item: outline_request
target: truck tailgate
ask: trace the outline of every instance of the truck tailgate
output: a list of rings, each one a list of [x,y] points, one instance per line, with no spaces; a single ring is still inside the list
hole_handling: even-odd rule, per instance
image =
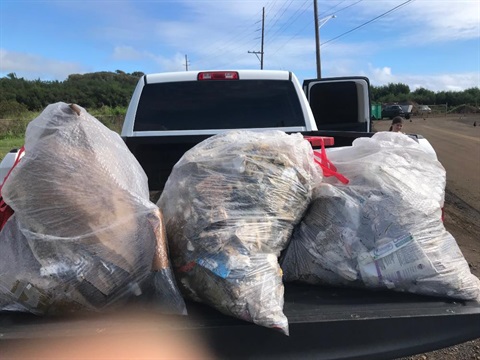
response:
[[[391,292],[373,292],[361,290],[336,288],[323,288],[297,284],[286,284],[284,311],[290,321],[290,336],[286,336],[273,330],[228,317],[205,305],[188,302],[189,317],[163,316],[151,311],[151,318],[159,318],[154,331],[177,331],[182,334],[194,334],[201,337],[218,358],[259,359],[271,358],[294,359],[306,358],[317,359],[375,359],[396,358],[446,347],[480,337],[480,303],[459,301]],[[31,338],[55,339],[67,336],[91,336],[97,334],[100,328],[102,333],[119,332],[115,320],[105,315],[63,318],[39,317],[27,314],[11,313],[0,313],[0,346]],[[146,305],[135,304],[141,309]],[[126,332],[134,330],[122,329]]]

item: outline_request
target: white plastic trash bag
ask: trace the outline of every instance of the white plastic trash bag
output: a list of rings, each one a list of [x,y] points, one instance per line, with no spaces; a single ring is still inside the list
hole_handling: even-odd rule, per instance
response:
[[[470,300],[480,300],[480,282],[470,271],[469,267],[452,235],[446,230],[442,221],[446,176],[444,168],[432,155],[425,152],[417,142],[403,134],[380,132],[369,138],[357,138],[351,147],[340,148],[327,151],[329,159],[350,182],[344,185],[332,178],[328,178],[314,190],[314,199],[305,217],[295,230],[282,262],[286,281],[301,281],[312,283],[385,289]]]
[[[121,303],[148,290],[158,295],[157,299],[169,307],[174,304],[174,312],[184,312],[185,305],[173,277],[168,259],[168,253],[161,214],[157,206],[150,201],[146,175],[119,135],[108,129],[81,107],[60,102],[49,106],[26,127],[25,155],[13,170],[2,188],[2,195],[5,201],[15,212],[0,233],[0,310],[25,311],[40,314],[61,313],[83,310],[100,311]],[[155,283],[164,289],[153,288]]]
[[[313,152],[309,143],[299,134],[289,135],[280,131],[255,132],[238,130],[216,135],[202,142],[186,153],[175,166],[167,182],[158,204],[164,214],[173,266],[181,289],[191,299],[209,304],[226,314],[267,327],[276,328],[288,334],[288,323],[283,311],[283,292],[282,274],[277,258],[288,243],[294,225],[299,222],[310,201],[314,183],[322,178],[313,160]]]

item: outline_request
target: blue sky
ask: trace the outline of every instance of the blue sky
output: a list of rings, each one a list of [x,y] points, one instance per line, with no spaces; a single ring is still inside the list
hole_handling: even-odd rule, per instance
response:
[[[127,72],[141,71],[145,73],[186,70],[185,59],[187,55],[189,70],[260,68],[260,61],[253,52],[261,51],[262,8],[265,8],[264,69],[280,69],[293,71],[300,80],[316,77],[315,34],[313,8],[314,0],[189,0],[162,1],[126,0],[29,0],[0,0],[0,77],[13,72],[26,79],[65,80],[69,74],[121,70]],[[317,0],[320,23],[332,15],[336,15],[321,26],[320,31],[322,77],[363,75],[369,77],[372,84],[378,86],[390,83],[403,83],[409,85],[411,90],[421,87],[434,91],[462,90],[473,87],[480,87],[480,0]]]

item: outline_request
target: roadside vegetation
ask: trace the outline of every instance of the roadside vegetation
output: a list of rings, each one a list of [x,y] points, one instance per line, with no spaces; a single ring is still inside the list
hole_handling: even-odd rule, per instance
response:
[[[75,103],[81,106],[112,130],[120,132],[130,98],[139,79],[145,73],[141,72],[126,73],[119,70],[113,72],[99,72],[83,74],[73,74],[63,81],[53,81],[27,80],[23,78],[18,78],[15,73],[11,73],[4,77],[0,78],[0,160],[11,149],[22,145],[27,124],[36,117],[47,105],[61,101],[69,103]],[[404,103],[413,102],[419,104],[444,104],[446,112],[468,107],[472,112],[480,112],[480,87],[473,88],[458,92],[450,91],[435,92],[422,88],[411,91],[408,85],[398,83],[378,87],[371,86],[371,103]]]
[[[22,137],[18,137],[16,138],[6,138],[0,139],[0,160],[3,159],[8,152],[13,149],[19,149],[24,143],[24,138]]]
[[[25,133],[28,123],[37,117],[42,111],[32,111],[24,110],[15,114],[10,114],[5,118],[0,118],[0,161],[10,150],[21,147],[24,143]],[[127,108],[125,107],[119,107],[111,108],[107,106],[103,106],[102,108],[89,110],[89,113],[100,121],[106,126],[115,132],[120,133]]]
[[[397,84],[390,84],[377,87],[371,85],[371,99],[373,103],[407,103],[412,102],[420,104],[432,105],[439,104],[447,104],[448,108],[459,107],[457,106],[466,105],[476,107],[480,106],[480,88],[478,87],[467,89],[463,91],[444,91],[436,92],[423,88],[419,88],[412,92],[410,90],[409,86],[404,84],[399,83]]]

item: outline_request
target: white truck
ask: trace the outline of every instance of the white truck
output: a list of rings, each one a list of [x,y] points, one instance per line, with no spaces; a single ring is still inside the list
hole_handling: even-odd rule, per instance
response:
[[[194,71],[145,75],[140,79],[131,99],[121,135],[148,175],[150,189],[161,191],[174,165],[187,150],[208,137],[230,129],[276,129],[291,133],[299,132],[306,136],[326,136],[334,138],[334,146],[346,146],[359,137],[371,137],[370,116],[369,81],[364,77],[306,80],[302,87],[293,73],[285,71],[234,70],[230,71]],[[205,305],[187,301],[188,322],[181,322],[174,328],[159,324],[166,331],[179,331],[183,333],[200,333],[215,356],[219,358],[263,359],[267,358],[290,359],[378,359],[395,358],[434,350],[480,337],[480,304],[473,301],[453,301],[449,299],[390,292],[376,292],[356,289],[320,287],[290,283],[285,285],[285,302],[284,311],[289,321],[290,333],[288,337],[269,329],[226,316]],[[40,338],[59,336],[59,329],[70,329],[70,319],[41,319],[31,316],[0,313],[0,341],[15,341],[26,336]],[[423,137],[412,134],[411,136],[433,153],[433,149]],[[99,326],[108,331],[110,324],[98,321]],[[5,159],[13,164],[15,152]]]

